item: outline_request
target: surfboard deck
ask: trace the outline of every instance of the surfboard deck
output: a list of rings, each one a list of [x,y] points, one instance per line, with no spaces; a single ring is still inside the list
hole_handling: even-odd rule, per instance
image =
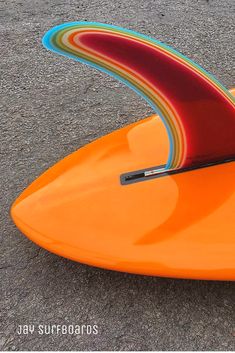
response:
[[[228,163],[135,183],[124,185],[120,184],[120,176],[126,172],[164,163],[168,154],[169,142],[164,126],[159,117],[155,115],[151,117],[130,125],[101,138],[80,149],[59,162],[47,171],[28,187],[14,203],[11,212],[14,221],[21,231],[37,244],[54,253],[79,262],[108,269],[140,274],[183,278],[229,280],[235,280],[235,224],[234,220],[235,202],[235,162]]]

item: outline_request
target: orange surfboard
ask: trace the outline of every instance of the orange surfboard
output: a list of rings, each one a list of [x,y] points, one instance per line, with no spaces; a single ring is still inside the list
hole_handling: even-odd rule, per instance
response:
[[[115,76],[127,84],[146,99],[155,110],[156,114],[105,136],[87,145],[63,159],[40,176],[20,195],[11,208],[11,215],[18,228],[30,239],[47,250],[73,260],[108,269],[140,274],[182,278],[225,280],[235,280],[235,122],[234,91],[229,92],[216,80],[200,67],[187,58],[161,43],[138,33],[113,26],[86,22],[74,22],[55,27],[44,36],[43,43],[50,50],[88,64]]]

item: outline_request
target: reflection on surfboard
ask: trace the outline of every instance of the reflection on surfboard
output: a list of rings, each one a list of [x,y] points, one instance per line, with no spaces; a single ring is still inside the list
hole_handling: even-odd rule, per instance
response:
[[[187,178],[181,174],[171,176],[178,188],[178,199],[172,214],[159,226],[146,234],[141,238],[137,240],[136,245],[147,245],[164,240],[168,237],[175,236],[179,231],[183,230],[202,219],[207,217],[217,209],[222,206],[235,191],[235,175],[234,162],[232,162],[221,168],[221,174],[215,174],[212,166],[207,169],[188,173]],[[218,242],[218,238],[213,241]]]

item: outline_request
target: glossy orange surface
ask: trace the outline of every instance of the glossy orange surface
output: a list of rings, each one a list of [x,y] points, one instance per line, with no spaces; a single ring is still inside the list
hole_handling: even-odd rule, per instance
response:
[[[227,280],[235,280],[235,162],[222,164],[127,185],[120,185],[120,175],[127,172],[163,164],[167,159],[169,148],[167,133],[160,119],[156,115],[116,131],[85,146],[59,162],[47,171],[28,187],[13,204],[11,211],[12,218],[21,231],[37,244],[59,255],[87,264],[109,269],[141,274],[183,278]]]

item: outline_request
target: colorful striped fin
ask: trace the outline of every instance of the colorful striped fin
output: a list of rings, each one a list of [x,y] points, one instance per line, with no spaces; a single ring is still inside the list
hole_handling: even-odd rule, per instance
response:
[[[167,129],[170,141],[170,153],[165,169],[173,169],[190,168],[228,160],[235,158],[235,109],[234,98],[222,85],[203,69],[186,57],[169,47],[153,39],[135,32],[114,26],[97,23],[83,22],[73,22],[64,24],[53,28],[46,33],[43,39],[43,43],[45,47],[55,52],[93,66],[114,76],[130,86],[134,90],[142,95],[161,117]]]

